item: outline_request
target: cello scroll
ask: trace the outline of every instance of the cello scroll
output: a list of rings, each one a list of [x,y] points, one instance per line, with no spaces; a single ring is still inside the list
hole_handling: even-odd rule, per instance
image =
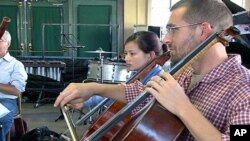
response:
[[[5,18],[4,16],[0,26],[0,37],[1,39],[3,35],[8,26],[11,21],[11,19],[10,18],[5,16]]]

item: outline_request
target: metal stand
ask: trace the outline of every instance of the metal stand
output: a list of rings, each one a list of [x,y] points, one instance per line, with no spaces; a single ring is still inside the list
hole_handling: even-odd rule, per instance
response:
[[[75,78],[75,73],[74,70],[75,72],[74,66],[75,68],[74,62],[75,64],[75,52],[77,52],[77,49],[80,48],[84,48],[84,46],[66,46],[64,47],[72,50],[72,54],[71,52],[72,56],[71,54],[72,60],[72,80],[76,79]]]
[[[63,41],[67,43],[63,44],[60,45],[63,47],[69,49],[71,49],[72,53],[71,51],[72,63],[72,77],[74,81],[75,78],[74,68],[75,58],[75,52],[77,52],[77,49],[80,48],[85,48],[85,46],[83,45],[77,45],[79,44],[76,38],[73,34],[61,34],[62,38],[63,36]]]
[[[101,65],[100,66],[100,82],[103,83],[103,62],[104,56],[102,56],[102,48],[99,48],[100,52],[99,53],[99,57]]]

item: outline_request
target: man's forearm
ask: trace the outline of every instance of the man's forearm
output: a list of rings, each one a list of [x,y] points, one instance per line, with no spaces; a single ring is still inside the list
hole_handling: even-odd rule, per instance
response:
[[[186,109],[183,109],[183,112],[180,113],[179,117],[191,133],[195,138],[195,140],[204,141],[219,141],[221,140],[221,136],[222,134],[203,116],[198,109],[196,109],[190,102],[190,106],[186,106]]]
[[[21,93],[17,88],[16,90],[16,87],[12,85],[5,84],[1,84],[0,82],[0,91],[6,93],[13,95],[19,96]]]

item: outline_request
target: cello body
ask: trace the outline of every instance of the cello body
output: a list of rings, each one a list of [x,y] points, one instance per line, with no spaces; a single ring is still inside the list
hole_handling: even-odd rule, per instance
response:
[[[123,108],[125,104],[124,104],[120,102],[116,101],[103,113],[102,114],[88,129],[82,136],[82,137],[81,141],[87,140],[87,136],[88,137],[101,127],[104,123],[114,116],[115,116],[115,114]],[[131,116],[132,115],[127,115],[124,119],[119,122],[118,124],[114,125],[114,127],[101,138],[100,141],[108,141],[112,139],[115,135],[115,134],[119,132],[122,127],[130,120]]]
[[[168,111],[163,108],[158,102],[152,102],[147,108],[141,112],[136,114],[120,131],[119,133],[112,138],[112,141],[132,141],[137,140],[156,141],[172,141],[176,140],[184,128],[184,126],[180,119]]]
[[[101,138],[100,141],[132,141],[136,140],[159,141],[173,141],[177,139],[183,130],[184,126],[180,119],[165,109],[157,102],[151,102],[149,105],[132,117],[129,113],[123,120],[119,121],[119,123],[114,125],[114,127]],[[89,140],[88,137],[96,130],[101,127],[96,125],[101,125],[106,122],[106,118],[110,118],[114,116],[117,111],[114,111],[115,107],[117,108],[116,110],[120,110],[121,106],[119,102],[115,102],[112,106],[107,112],[97,120],[99,124],[93,124],[82,137],[81,141]]]

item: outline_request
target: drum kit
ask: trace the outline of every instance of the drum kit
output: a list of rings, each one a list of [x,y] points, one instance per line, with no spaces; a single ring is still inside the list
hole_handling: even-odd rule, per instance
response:
[[[125,63],[116,62],[112,62],[105,60],[104,61],[104,56],[101,54],[114,54],[117,52],[109,52],[102,50],[102,48],[97,49],[99,50],[93,51],[84,51],[87,53],[92,53],[99,54],[99,61],[89,60],[87,79],[83,81],[94,81],[102,83],[117,83],[126,82],[128,78],[129,78],[131,73],[128,71]]]

